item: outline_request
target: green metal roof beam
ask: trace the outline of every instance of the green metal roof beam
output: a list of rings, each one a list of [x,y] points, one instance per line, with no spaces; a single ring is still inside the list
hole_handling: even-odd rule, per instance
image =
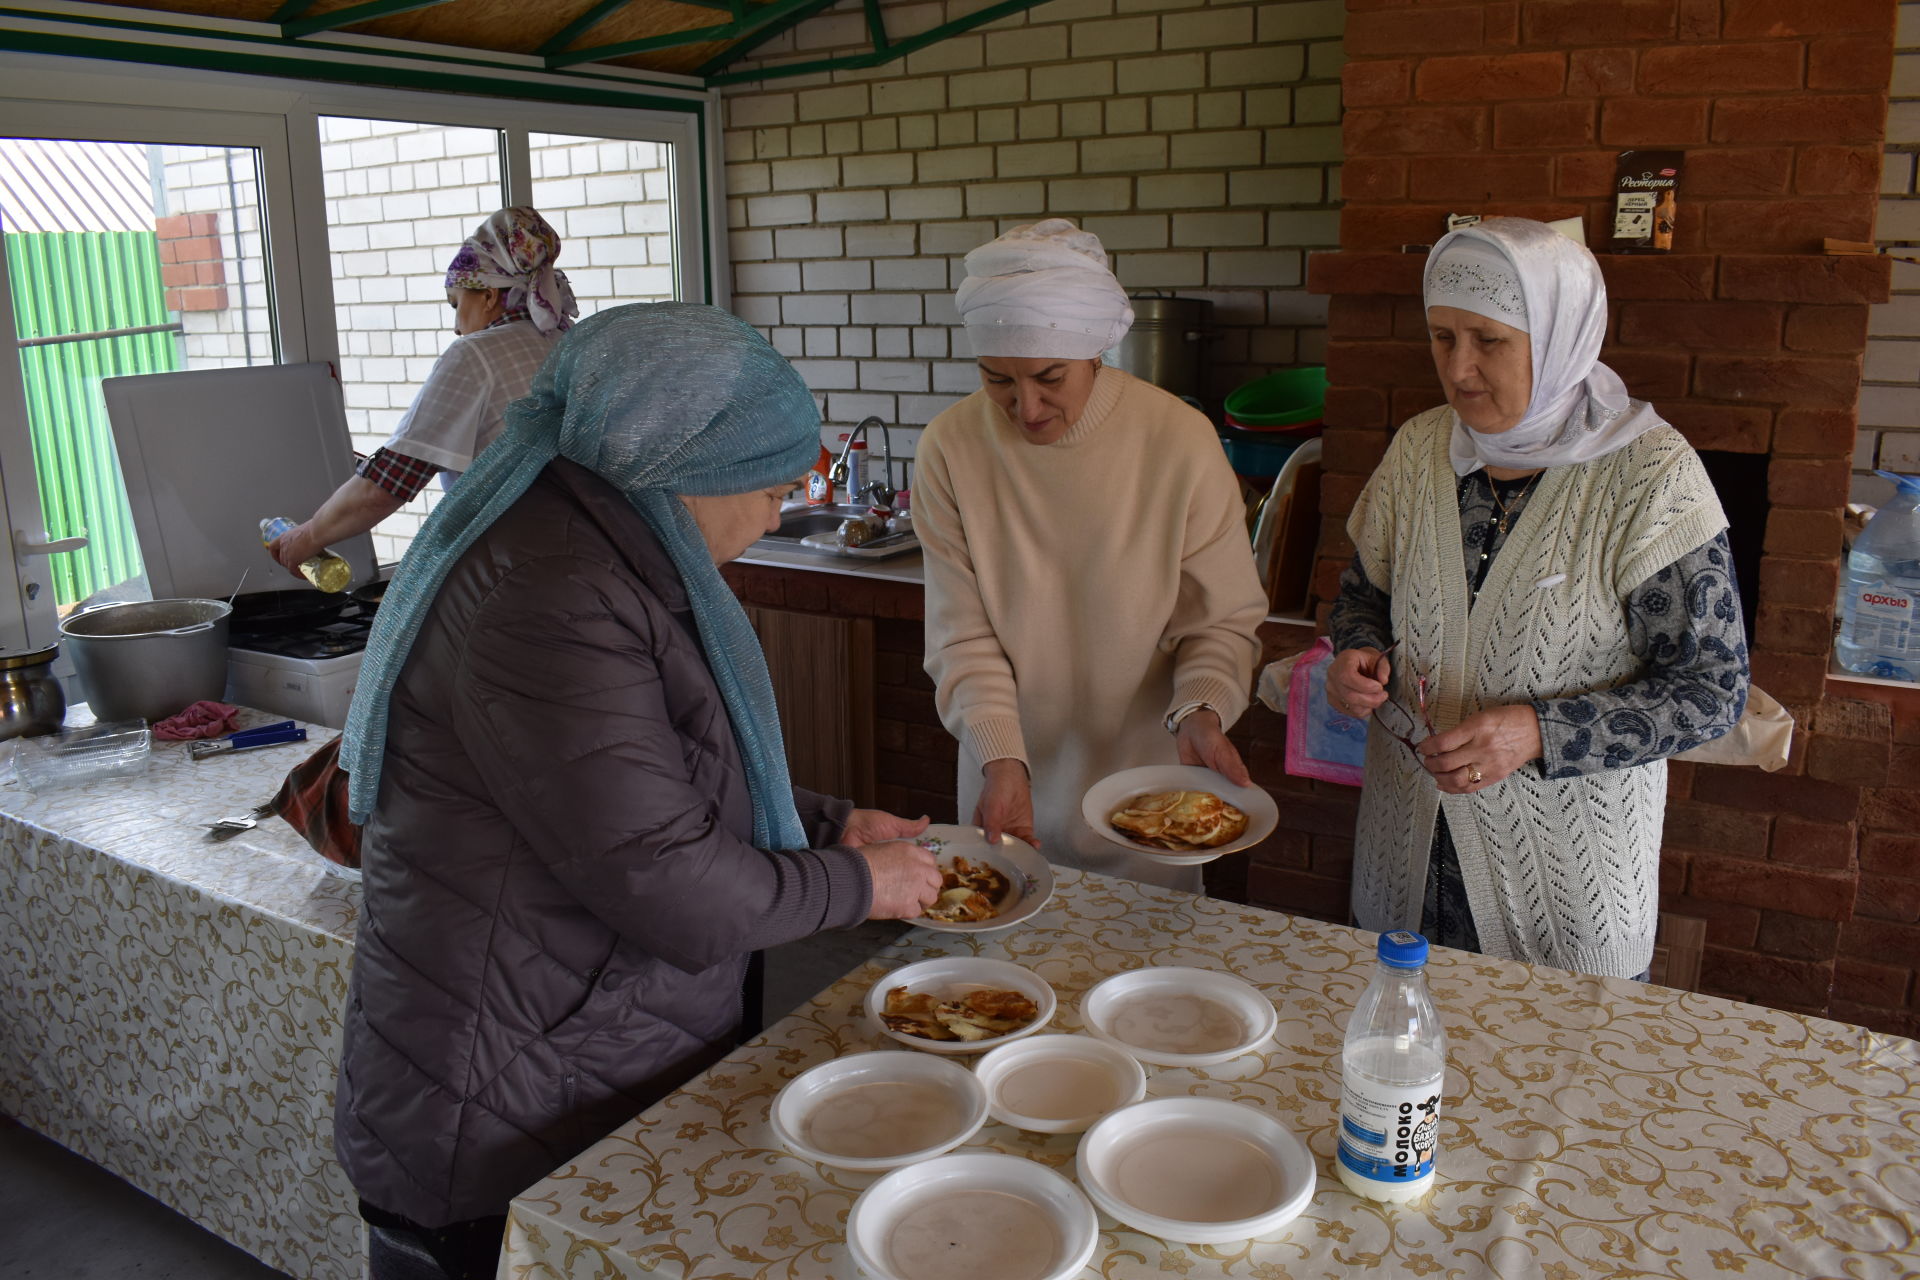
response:
[[[536,55],[542,56],[559,51],[614,12],[630,4],[633,0],[598,0],[600,1],[564,27],[535,50]]]
[[[452,0],[367,0],[367,2],[316,16],[281,23],[282,35],[290,39],[296,39],[418,9],[428,8],[452,2]]]
[[[866,69],[885,64],[954,36],[1037,6],[1048,0],[1004,0],[1000,3],[872,52],[790,64],[783,64],[746,71],[706,76],[709,87],[849,69]]]
[[[286,0],[267,21],[276,24],[283,24],[298,18],[316,6],[319,0]]]
[[[754,50],[796,26],[807,19],[834,6],[839,0],[815,0],[815,2],[762,29],[754,35],[740,40],[695,70],[695,74],[702,77],[711,76],[747,56]]]
[[[884,53],[889,49],[889,41],[886,33],[879,0],[865,0],[865,8],[868,28],[875,52]]]
[[[549,70],[591,62],[613,59],[664,48],[735,39],[755,34],[763,28],[819,0],[773,0],[742,21],[605,45],[595,46],[547,55],[544,60]]]

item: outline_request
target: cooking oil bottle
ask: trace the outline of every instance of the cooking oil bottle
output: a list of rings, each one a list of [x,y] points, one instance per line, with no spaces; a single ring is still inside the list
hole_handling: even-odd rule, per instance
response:
[[[352,580],[352,568],[344,558],[330,551],[324,550],[319,554],[300,563],[299,572],[321,591],[335,593],[345,590]],[[284,516],[263,518],[260,523],[261,544],[268,546],[288,531],[296,527],[296,522]]]

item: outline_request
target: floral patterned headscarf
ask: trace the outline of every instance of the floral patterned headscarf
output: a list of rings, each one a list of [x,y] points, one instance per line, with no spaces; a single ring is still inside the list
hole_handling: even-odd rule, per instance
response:
[[[489,216],[461,246],[445,274],[447,288],[505,289],[503,321],[530,319],[542,333],[569,329],[579,309],[564,273],[553,268],[562,243],[548,222],[534,208],[522,206],[502,209]]]

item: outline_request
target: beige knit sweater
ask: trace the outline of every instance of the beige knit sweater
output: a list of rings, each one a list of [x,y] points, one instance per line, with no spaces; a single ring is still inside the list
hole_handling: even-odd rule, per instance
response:
[[[943,724],[960,740],[959,818],[970,822],[979,795],[983,762],[1009,757],[1026,761],[1033,777],[1037,832],[1049,857],[1066,865],[1197,890],[1198,868],[1173,868],[1137,857],[1086,829],[1080,802],[1090,784],[1122,768],[1177,761],[1176,745],[1161,723],[1170,709],[1194,700],[1210,703],[1229,726],[1245,709],[1267,603],[1254,567],[1237,483],[1207,419],[1174,397],[1121,371],[1102,368],[1083,414],[1062,439],[1046,447],[1029,444],[983,392],[976,392],[932,421],[916,450],[915,527],[925,548],[927,657]]]

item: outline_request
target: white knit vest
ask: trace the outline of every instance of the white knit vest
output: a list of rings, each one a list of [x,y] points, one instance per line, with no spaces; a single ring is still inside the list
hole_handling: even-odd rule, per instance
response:
[[[1624,599],[1641,582],[1725,529],[1726,518],[1696,453],[1671,426],[1657,427],[1611,455],[1545,471],[1473,602],[1463,567],[1456,479],[1447,454],[1452,412],[1443,406],[1406,422],[1358,501],[1347,525],[1370,581],[1391,595],[1393,692],[1411,711],[1416,706],[1415,678],[1425,674],[1433,723],[1444,732],[1478,710],[1606,688],[1637,678],[1641,666],[1631,651]],[[1547,781],[1533,762],[1472,796],[1442,795],[1400,742],[1378,730],[1369,735],[1352,891],[1355,919],[1369,931],[1419,928],[1436,812],[1443,802],[1483,952],[1618,978],[1636,976],[1650,965],[1657,919],[1659,851],[1666,791],[1665,762]]]

